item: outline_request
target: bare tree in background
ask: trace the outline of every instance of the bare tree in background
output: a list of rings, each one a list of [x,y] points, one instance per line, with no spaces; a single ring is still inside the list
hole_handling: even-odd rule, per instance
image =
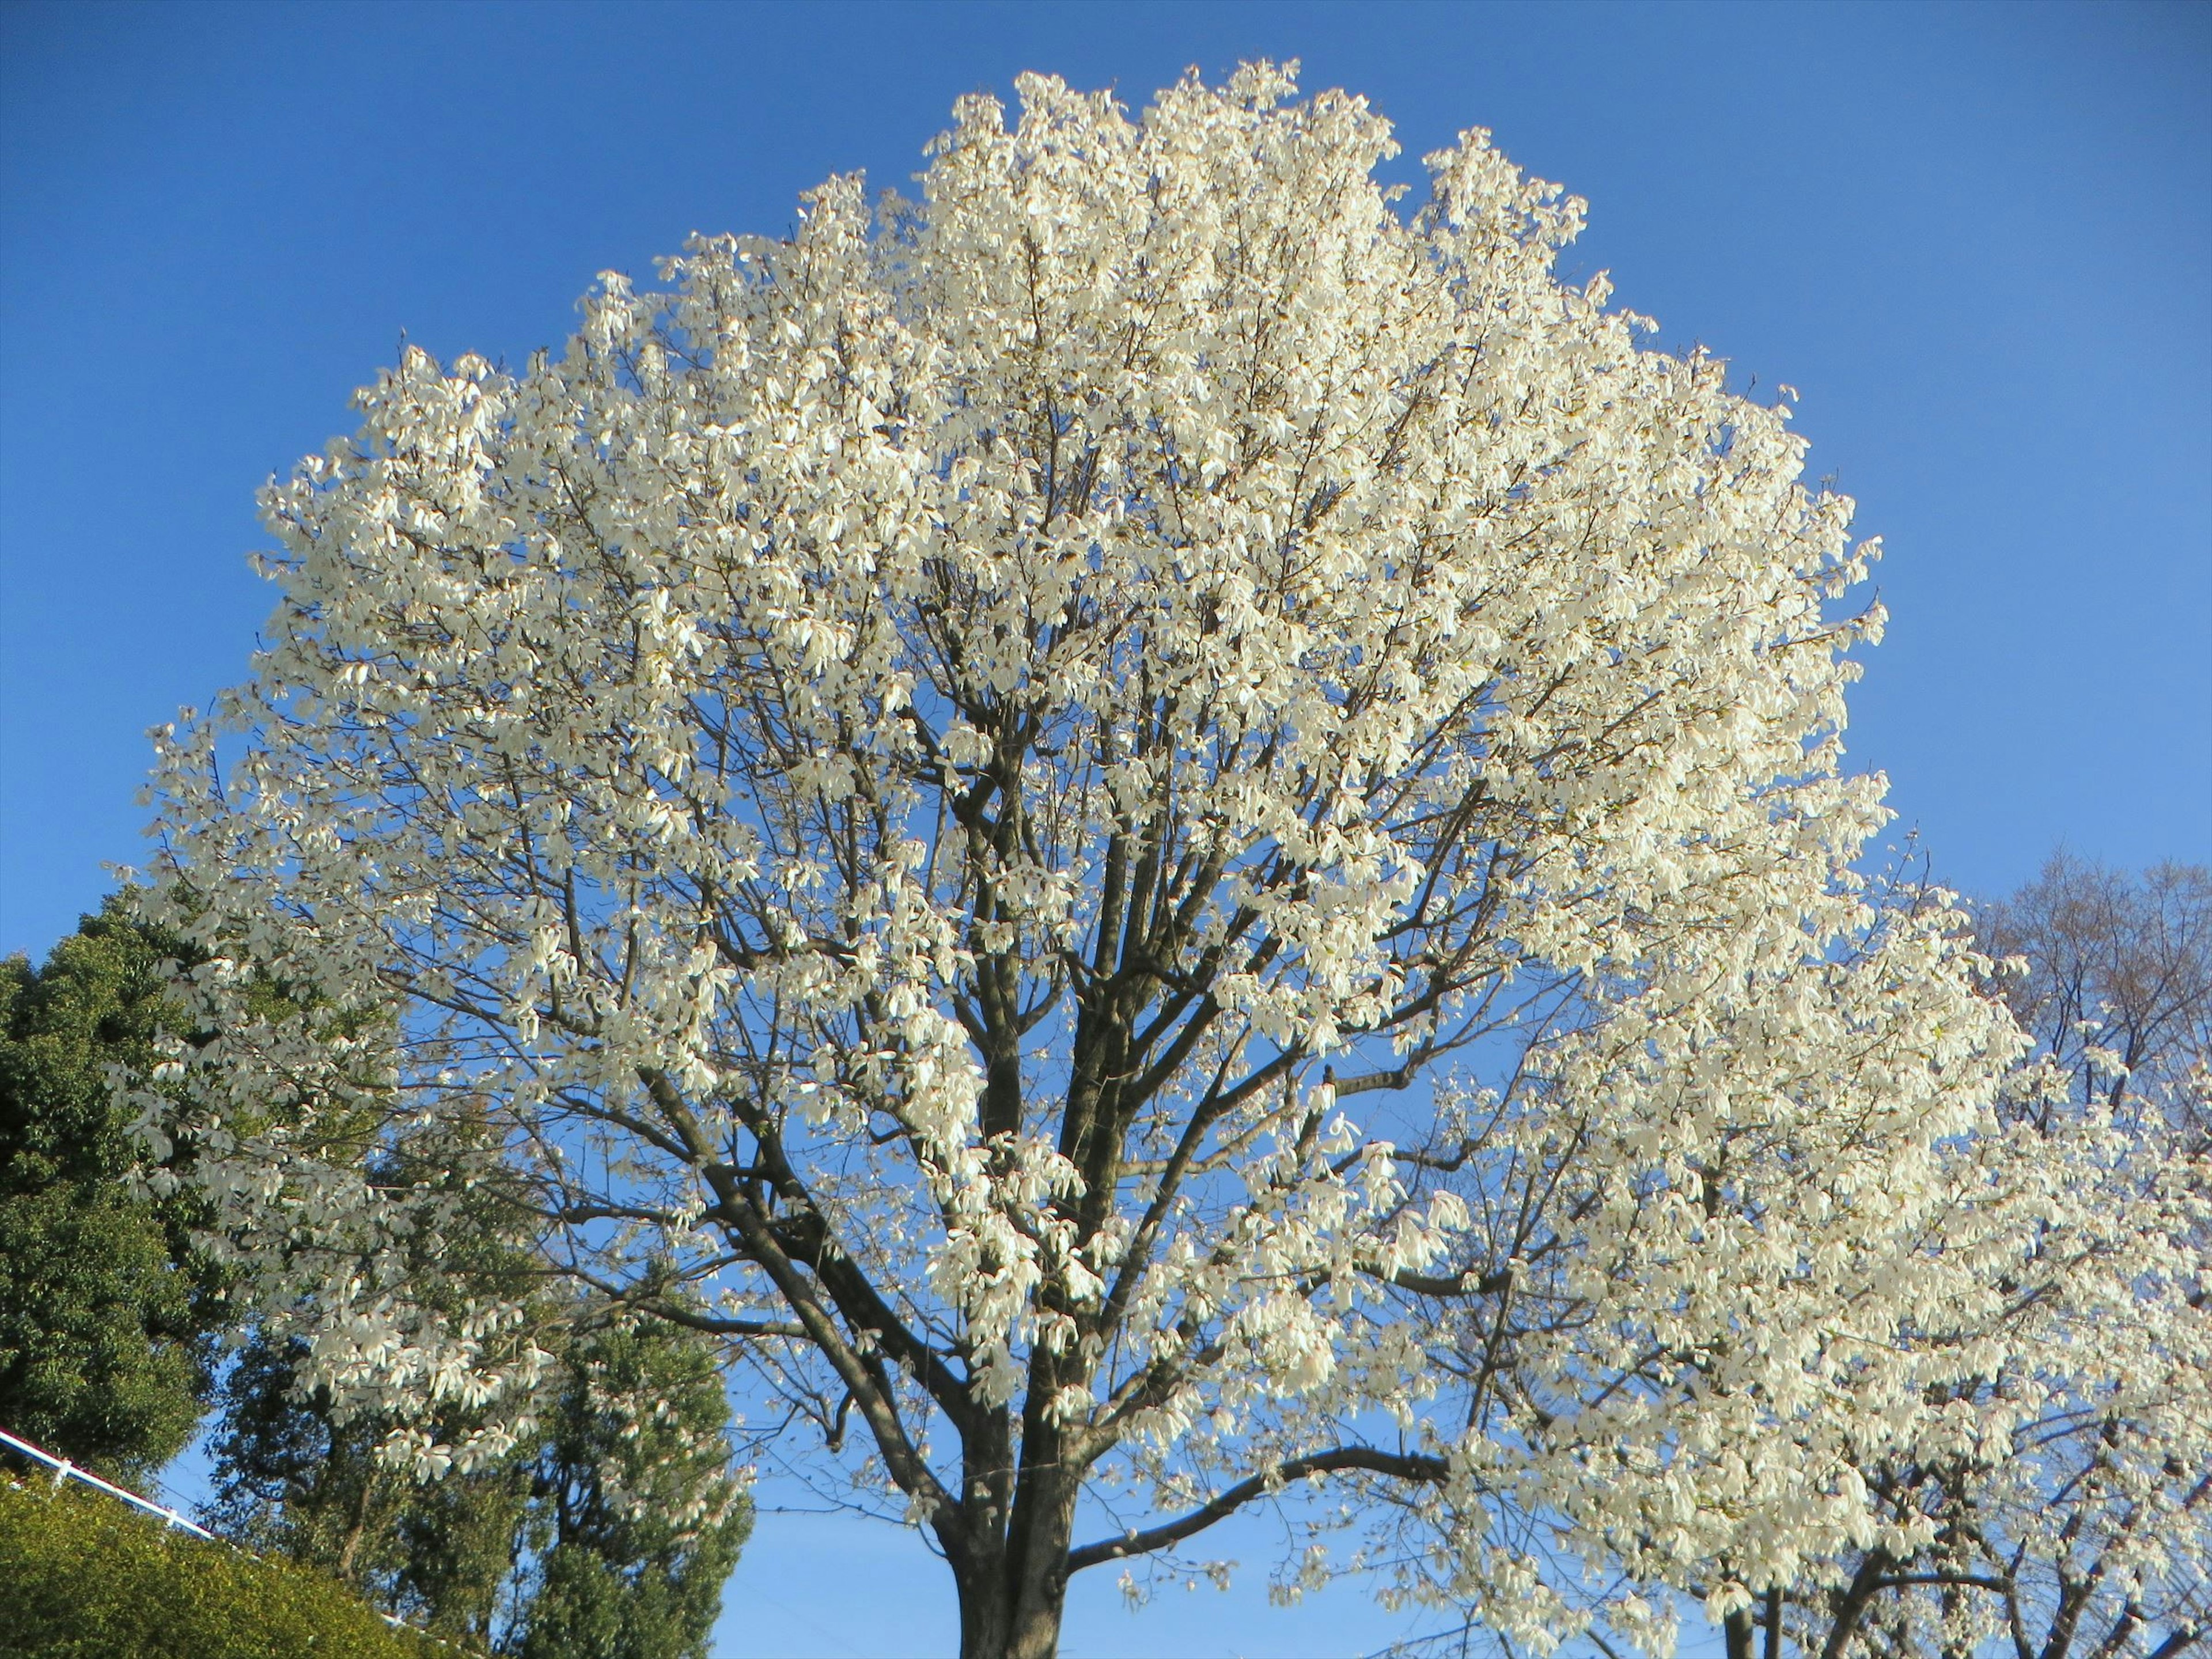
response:
[[[2054,854],[2039,878],[2008,899],[1977,909],[1977,934],[1984,951],[1996,961],[2016,960],[2025,971],[2004,978],[2000,990],[2016,1018],[2069,1079],[2069,1103],[2100,1102],[2112,1110],[2160,1119],[2201,1150],[2209,1132],[2203,1094],[2192,1076],[2212,1058],[2212,874],[2204,866],[2160,863],[2137,878],[2061,854]],[[2041,1115],[2059,1109],[2057,1102],[2045,1102]]]

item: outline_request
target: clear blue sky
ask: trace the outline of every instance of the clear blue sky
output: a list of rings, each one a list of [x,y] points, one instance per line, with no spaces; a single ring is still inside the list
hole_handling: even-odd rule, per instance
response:
[[[42,954],[108,886],[102,863],[137,860],[145,728],[239,676],[270,596],[246,573],[258,483],[350,424],[345,398],[409,337],[435,352],[521,356],[563,335],[592,273],[613,266],[642,276],[691,229],[781,232],[800,189],[851,167],[902,184],[956,96],[1036,67],[1141,100],[1189,63],[1217,74],[1245,56],[1300,57],[1308,86],[1356,88],[1399,123],[1408,160],[1479,123],[1520,163],[1590,198],[1593,226],[1570,267],[1613,271],[1621,303],[1659,318],[1667,345],[1703,341],[1763,385],[1796,385],[1816,472],[1835,475],[1891,550],[1877,582],[1895,620],[1854,702],[1853,759],[1892,775],[1893,803],[1954,884],[1984,892],[2014,886],[2057,843],[2120,864],[2212,856],[2212,5],[52,5],[0,3],[0,948]],[[910,1540],[767,1516],[734,1585],[726,1653],[909,1655],[950,1645],[950,1598]],[[1401,1629],[1340,1591],[1291,1620],[1200,1591],[1127,1620],[1104,1583],[1079,1599],[1070,1655],[1354,1652]]]

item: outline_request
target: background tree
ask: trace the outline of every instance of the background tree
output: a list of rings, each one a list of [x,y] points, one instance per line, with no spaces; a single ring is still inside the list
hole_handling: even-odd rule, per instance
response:
[[[318,1566],[351,1583],[374,1605],[486,1650],[539,1659],[698,1659],[706,1653],[725,1583],[750,1526],[750,1513],[730,1468],[727,1404],[712,1345],[675,1327],[607,1328],[583,1340],[559,1366],[544,1422],[503,1459],[427,1484],[380,1455],[394,1422],[369,1415],[334,1422],[328,1394],[302,1388],[307,1352],[255,1340],[228,1378],[215,1455],[217,1501],[210,1517],[228,1534],[259,1550]]]
[[[213,1455],[216,1497],[209,1519],[234,1540],[324,1570],[355,1586],[372,1604],[480,1650],[542,1659],[697,1659],[705,1653],[726,1580],[751,1522],[732,1462],[730,1412],[712,1339],[694,1329],[538,1300],[508,1341],[548,1346],[540,1416],[502,1451],[430,1481],[387,1455],[392,1437],[428,1430],[444,1445],[480,1441],[490,1411],[450,1396],[428,1421],[416,1410],[363,1408],[315,1382],[312,1340],[257,1328],[226,1377]],[[461,1133],[418,1139],[380,1158],[373,1179],[440,1186],[454,1199],[435,1231],[413,1242],[415,1261],[466,1278],[473,1291],[530,1301],[534,1264],[515,1247],[501,1204],[471,1184],[471,1122]]]
[[[160,964],[183,953],[179,940],[131,919],[126,901],[117,896],[56,946],[41,969],[16,956],[0,963],[0,1426],[112,1477],[138,1477],[169,1461],[188,1442],[209,1395],[214,1335],[224,1321],[216,1272],[191,1249],[186,1234],[200,1207],[197,1198],[177,1194],[150,1207],[133,1199],[127,1176],[137,1154],[126,1133],[130,1115],[114,1102],[111,1068],[150,1066],[155,1032],[182,1030]]]
[[[532,1320],[521,1330],[561,1351],[546,1425],[503,1458],[444,1482],[423,1483],[378,1455],[404,1413],[333,1418],[330,1393],[301,1385],[312,1341],[247,1324],[221,1297],[221,1276],[190,1239],[211,1213],[191,1191],[144,1203],[129,1179],[137,1157],[110,1074],[118,1067],[151,1068],[156,1031],[191,1037],[161,964],[193,957],[178,939],[131,919],[128,897],[118,895],[35,970],[18,957],[0,965],[0,1426],[112,1476],[143,1479],[184,1449],[219,1387],[214,1522],[240,1542],[319,1568],[353,1584],[374,1605],[439,1632],[546,1659],[675,1659],[702,1651],[750,1517],[730,1471],[729,1413],[707,1336],[675,1327],[641,1334],[600,1314]],[[536,1272],[495,1206],[466,1192],[471,1116],[449,1111],[440,1135],[374,1144],[351,1121],[325,1116],[319,1151],[328,1158],[351,1146],[373,1153],[372,1180],[426,1183],[457,1200],[410,1246],[465,1273],[476,1291],[526,1297]],[[485,1414],[449,1401],[437,1425],[447,1443],[465,1438]],[[264,979],[252,991],[264,1010],[279,1004]],[[222,1340],[243,1342],[226,1370]]]
[[[488,1646],[503,1624],[502,1588],[514,1564],[529,1494],[529,1474],[516,1460],[506,1460],[434,1483],[419,1483],[411,1470],[395,1468],[379,1455],[390,1424],[371,1414],[333,1423],[328,1399],[302,1383],[309,1354],[304,1340],[278,1342],[257,1334],[225,1379],[220,1418],[212,1443],[215,1494],[207,1518],[218,1531],[263,1555],[281,1556],[320,1569],[351,1584],[374,1604],[447,1634]]]
[[[1839,773],[1847,649],[1880,623],[1831,611],[1865,565],[1842,499],[1806,491],[1786,410],[1729,395],[1720,365],[1637,349],[1634,321],[1552,272],[1582,205],[1515,172],[1477,132],[1431,161],[1431,200],[1407,220],[1371,176],[1393,146],[1365,106],[1255,66],[1219,90],[1186,80],[1143,114],[1026,76],[1021,118],[963,100],[914,204],[872,216],[851,179],[814,192],[793,241],[695,240],[659,295],[607,276],[567,351],[514,373],[412,353],[361,398],[363,428],[267,494],[282,600],[252,682],[161,741],[160,917],[212,954],[193,991],[214,1042],[173,1057],[186,1100],[149,1093],[142,1131],[157,1153],[180,1137],[273,1337],[300,1335],[333,1405],[413,1415],[389,1443],[463,1476],[513,1454],[551,1386],[522,1298],[412,1244],[454,1201],[443,1178],[379,1182],[327,1127],[369,1122],[380,1146],[474,1112],[491,1127],[469,1180],[523,1217],[550,1278],[720,1338],[866,1503],[928,1529],[957,1585],[966,1655],[1048,1654],[1072,1573],[1173,1556],[1224,1516],[1302,1488],[1372,1536],[1397,1584],[1540,1644],[1598,1620],[1613,1640],[1666,1646],[1673,1590],[1698,1590],[1717,1618],[1893,1525],[1861,1470],[1941,1414],[1942,1389],[1984,1370],[2026,1279],[2060,1276],[2048,1230],[2078,1225],[2063,1157],[1999,1133],[1994,1103],[2021,1039],[1976,986],[1964,920],[1942,892],[1867,886],[1850,868],[1883,817],[1878,782]],[[280,1011],[240,994],[257,974],[312,992]],[[237,1130],[236,1101],[281,1101],[263,1129]],[[1284,1593],[1332,1570],[1320,1537]]]
[[[514,1620],[507,1589],[522,1545],[531,1482],[522,1449],[514,1445],[432,1483],[381,1455],[388,1436],[413,1413],[356,1400],[340,1401],[313,1379],[313,1336],[255,1326],[224,1383],[222,1414],[213,1443],[216,1495],[210,1518],[230,1537],[262,1553],[280,1553],[348,1581],[374,1604],[480,1648],[489,1648]],[[446,1263],[481,1291],[524,1302],[532,1291],[530,1264],[502,1228],[498,1210],[470,1188],[473,1155],[481,1150],[481,1121],[465,1113],[438,1131],[368,1147],[367,1178],[380,1186],[420,1183],[443,1199],[434,1221],[409,1237],[404,1271],[420,1273]],[[466,1443],[487,1414],[462,1396],[441,1400],[430,1420],[443,1443]],[[494,1335],[506,1352],[534,1352],[553,1322],[535,1316]],[[450,1317],[466,1317],[466,1304],[449,1301],[442,1310]],[[349,1132],[331,1139],[358,1145]]]
[[[2197,1074],[2212,1059],[2212,873],[2204,866],[2161,863],[2136,876],[2060,854],[2055,854],[2038,878],[2008,898],[1976,908],[1978,940],[1992,959],[2020,964],[1997,981],[2000,992],[2042,1053],[2067,1075],[2067,1093],[2045,1102],[2047,1112],[2101,1103],[2140,1122],[2146,1133],[2178,1132],[2185,1150],[2200,1150],[2212,1127],[2202,1116],[2205,1098]]]
[[[568,1357],[546,1424],[532,1456],[533,1580],[514,1651],[529,1659],[702,1659],[720,1607],[720,1592],[750,1527],[750,1512],[729,1477],[726,1435],[729,1410],[715,1345],[681,1325],[627,1320],[589,1334]]]

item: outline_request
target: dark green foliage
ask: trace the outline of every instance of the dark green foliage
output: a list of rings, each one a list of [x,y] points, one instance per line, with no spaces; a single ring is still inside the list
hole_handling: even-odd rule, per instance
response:
[[[375,1415],[337,1421],[326,1394],[302,1387],[305,1346],[252,1330],[223,1385],[221,1418],[213,1446],[218,1496],[210,1516],[219,1530],[254,1549],[275,1552],[337,1575],[375,1604],[436,1632],[489,1647],[513,1615],[514,1565],[526,1534],[532,1474],[521,1455],[424,1485],[377,1455],[394,1422]],[[372,1175],[447,1187],[461,1202],[445,1224],[414,1241],[443,1273],[501,1302],[526,1297],[531,1260],[508,1215],[489,1192],[469,1184],[477,1148],[465,1133],[431,1143],[380,1146],[368,1159]],[[449,1444],[483,1426],[488,1414],[447,1405],[426,1425]],[[516,1331],[505,1339],[518,1346],[531,1336]]]
[[[392,1421],[335,1421],[327,1398],[298,1387],[304,1349],[250,1328],[223,1382],[216,1443],[216,1528],[254,1552],[298,1564],[284,1583],[321,1588],[340,1580],[365,1601],[472,1649],[547,1659],[690,1659],[702,1654],[750,1516],[728,1473],[727,1408],[712,1343],[678,1327],[550,1304],[510,1340],[539,1342],[557,1358],[537,1425],[508,1457],[423,1485],[376,1456]],[[224,1310],[218,1277],[190,1251],[191,1199],[144,1200],[125,1181],[137,1153],[111,1092],[111,1067],[145,1074],[161,1030],[185,1034],[162,995],[161,963],[185,955],[178,945],[137,925],[118,895],[34,970],[20,957],[0,963],[0,1425],[111,1477],[139,1478],[182,1449],[204,1412]],[[535,1259],[526,1224],[468,1174],[482,1159],[465,1134],[434,1146],[381,1144],[365,1123],[361,1152],[371,1171],[420,1186],[427,1158],[462,1199],[447,1224],[422,1241],[441,1268],[499,1302],[528,1302]],[[82,1644],[62,1646],[58,1621],[27,1649],[0,1633],[0,1654],[390,1652],[391,1647],[302,1646],[290,1635],[224,1648],[188,1620],[191,1640],[167,1646],[88,1623]],[[483,1417],[452,1407],[431,1426],[447,1442],[462,1439]],[[23,1549],[61,1527],[64,1500],[43,1522],[11,1522]],[[246,1558],[224,1550],[201,1577],[228,1586]],[[52,1618],[64,1620],[75,1591],[53,1589]],[[146,1531],[141,1556],[180,1547]],[[0,1586],[14,1590],[17,1565],[0,1560]]]
[[[694,1334],[658,1322],[614,1322],[567,1338],[537,1431],[497,1464],[422,1485],[375,1457],[386,1424],[372,1417],[333,1423],[325,1397],[296,1387],[303,1351],[255,1340],[225,1382],[222,1425],[214,1444],[219,1498],[211,1518],[226,1535],[335,1573],[374,1602],[439,1633],[523,1659],[697,1659],[705,1653],[723,1587],[750,1527],[750,1515],[730,1476],[726,1401],[713,1346]],[[439,1426],[451,1438],[472,1426],[465,1413],[452,1413]]]
[[[19,1485],[0,1480],[0,1580],[6,1602],[0,1613],[0,1655],[10,1659],[458,1659],[456,1650],[388,1626],[372,1609],[329,1577],[300,1567],[252,1559],[235,1550],[179,1533],[113,1499],[33,1480]]]
[[[720,1591],[750,1529],[750,1517],[726,1479],[727,1405],[713,1349],[665,1322],[615,1327],[598,1333],[573,1352],[536,1461],[540,1545],[538,1583],[517,1649],[524,1659],[588,1659],[589,1656],[621,1656],[623,1659],[701,1659],[719,1608]]]
[[[0,962],[0,1425],[101,1472],[128,1476],[160,1466],[188,1441],[207,1397],[212,1334],[221,1316],[215,1279],[188,1251],[189,1201],[140,1202],[124,1182],[133,1157],[125,1114],[111,1102],[109,1067],[148,1064],[156,1031],[176,1019],[162,997],[160,963],[178,954],[175,945],[128,920],[121,897],[112,897],[35,971],[21,956]]]
[[[488,1646],[493,1637],[523,1524],[530,1473],[516,1461],[424,1486],[377,1459],[386,1424],[373,1418],[333,1424],[323,1395],[299,1395],[295,1380],[304,1351],[254,1337],[223,1383],[222,1413],[212,1448],[217,1474],[217,1500],[208,1518],[217,1530],[249,1547],[312,1565],[347,1582],[374,1604],[442,1634]]]

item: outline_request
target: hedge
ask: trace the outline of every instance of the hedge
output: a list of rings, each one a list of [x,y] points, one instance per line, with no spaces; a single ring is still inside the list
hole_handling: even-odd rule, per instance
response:
[[[104,1496],[0,1480],[0,1656],[27,1659],[460,1659],[459,1650],[392,1627],[344,1587],[310,1570],[259,1559],[177,1530]]]

